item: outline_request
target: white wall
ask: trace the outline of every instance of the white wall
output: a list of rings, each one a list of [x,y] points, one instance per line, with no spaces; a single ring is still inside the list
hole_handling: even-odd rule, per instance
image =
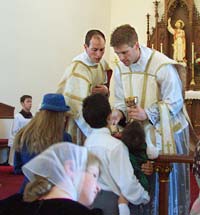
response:
[[[194,0],[194,2],[198,11],[200,12],[200,0]]]
[[[0,101],[11,105],[16,106],[16,111],[20,110],[19,97],[24,94],[29,94],[33,96],[33,113],[37,108],[43,94],[50,92],[54,92],[59,81],[66,67],[70,62],[73,57],[83,50],[84,37],[86,32],[93,28],[101,29],[108,36],[110,25],[110,1],[104,0],[76,0],[72,1],[68,0],[1,0],[0,15],[0,23],[3,28],[0,28],[1,35],[0,44]]]
[[[140,42],[147,44],[146,43],[146,14],[151,12],[153,16],[155,12],[152,12],[154,8],[152,1],[147,1],[139,0],[141,1],[125,0],[111,0],[111,30],[114,30],[115,27],[122,24],[129,24],[133,26],[136,30],[139,36]]]
[[[118,26],[124,24],[129,24],[133,26],[138,34],[140,44],[146,45],[147,37],[146,30],[147,32],[147,20],[146,16],[148,12],[150,15],[150,29],[154,26],[155,20],[154,16],[155,16],[153,0],[152,1],[140,0],[111,0],[111,32]],[[164,0],[160,0],[160,3],[158,9],[160,14],[164,14]],[[115,57],[112,48],[111,49],[110,54],[111,58],[111,62]]]

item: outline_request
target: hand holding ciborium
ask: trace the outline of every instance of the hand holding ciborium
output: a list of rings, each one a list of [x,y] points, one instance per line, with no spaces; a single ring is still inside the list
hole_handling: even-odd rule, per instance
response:
[[[125,102],[127,107],[132,108],[133,107],[134,108],[137,106],[138,102],[138,96],[133,96],[125,98]],[[128,122],[131,122],[135,119],[129,119]]]

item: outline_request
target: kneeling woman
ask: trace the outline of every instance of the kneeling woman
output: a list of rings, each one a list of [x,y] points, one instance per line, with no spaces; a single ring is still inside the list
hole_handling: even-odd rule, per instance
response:
[[[100,189],[97,183],[97,181],[99,174],[99,160],[93,155],[88,152],[86,148],[70,143],[59,143],[52,146],[34,158],[22,167],[23,172],[30,182],[26,186],[23,196],[19,194],[14,195],[6,199],[0,201],[0,211],[7,215],[14,214],[18,214],[22,215],[29,214],[51,215],[55,214],[64,215],[70,214],[71,215],[79,214],[84,215],[101,214],[101,211],[88,209],[88,206],[92,204],[96,196]]]

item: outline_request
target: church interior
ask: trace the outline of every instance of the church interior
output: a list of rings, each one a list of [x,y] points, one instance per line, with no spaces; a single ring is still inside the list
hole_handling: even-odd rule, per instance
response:
[[[11,126],[15,115],[21,108],[19,100],[20,96],[24,94],[31,95],[33,100],[32,109],[32,113],[36,113],[41,103],[42,98],[44,94],[56,92],[57,86],[66,68],[71,62],[74,56],[83,51],[84,47],[84,36],[89,29],[99,29],[105,34],[106,40],[105,52],[104,56],[113,72],[117,56],[110,45],[110,35],[117,26],[124,24],[129,24],[135,27],[138,33],[140,44],[162,53],[179,63],[184,69],[181,79],[184,87],[184,104],[188,114],[189,125],[190,129],[190,151],[189,155],[161,155],[155,160],[154,167],[154,171],[158,173],[160,179],[159,184],[160,188],[159,195],[159,214],[168,215],[168,194],[169,190],[168,183],[171,167],[173,163],[182,163],[189,164],[191,169],[190,176],[191,197],[190,201],[191,205],[195,201],[199,194],[199,188],[192,172],[192,168],[196,144],[200,138],[200,0],[139,0],[126,0],[122,1],[118,0],[88,0],[84,1],[80,0],[73,1],[65,0],[52,1],[46,0],[15,0],[15,2],[11,1],[3,1],[0,10],[0,22],[2,22],[0,46],[1,71],[0,88],[0,200],[17,192],[20,185],[24,177],[14,175],[12,166],[7,165],[8,155],[8,142]],[[111,92],[110,97],[111,106],[113,104],[114,96]],[[116,86],[110,84],[111,88]]]

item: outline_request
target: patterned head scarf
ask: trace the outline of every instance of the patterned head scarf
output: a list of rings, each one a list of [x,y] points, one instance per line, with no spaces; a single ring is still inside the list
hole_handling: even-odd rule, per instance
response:
[[[88,152],[86,148],[67,142],[63,143],[58,143],[53,145],[43,152],[31,160],[31,161],[24,165],[22,169],[24,174],[30,181],[34,181],[37,175],[47,178],[50,182],[57,186],[61,189],[67,192],[73,200],[78,201],[81,188],[81,183],[84,176],[83,172],[85,172],[87,167]],[[67,166],[70,167],[70,171],[67,171]]]

